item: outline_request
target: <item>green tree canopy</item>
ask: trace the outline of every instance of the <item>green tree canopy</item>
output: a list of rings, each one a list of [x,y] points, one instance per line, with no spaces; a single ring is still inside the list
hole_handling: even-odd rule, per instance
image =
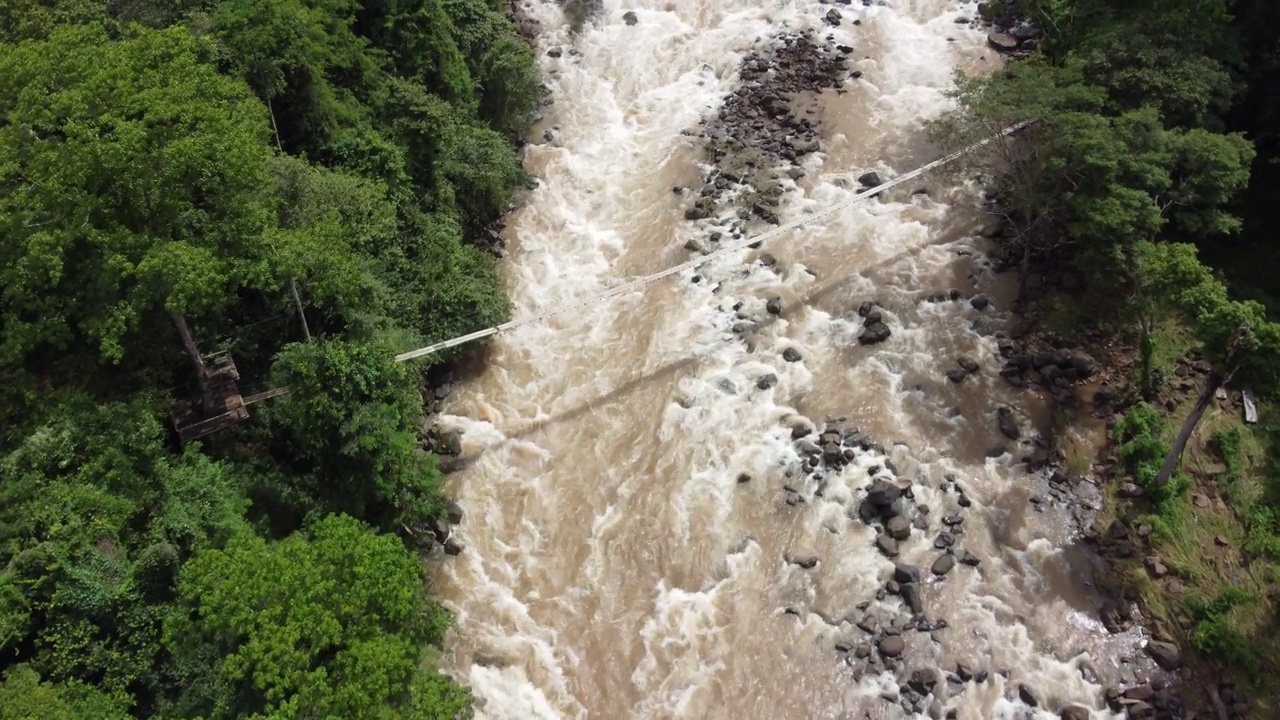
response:
[[[162,31],[134,28],[127,37],[113,41],[100,25],[60,27],[43,40],[24,42],[0,52],[0,226],[7,239],[0,252],[0,361],[13,362],[43,351],[61,352],[84,343],[98,348],[105,360],[120,361],[131,338],[165,309],[186,313],[210,312],[226,306],[237,286],[279,285],[269,278],[266,247],[260,240],[269,222],[267,119],[262,107],[243,84],[219,74],[202,59],[210,48],[181,27]]]
[[[177,654],[199,672],[202,648],[219,648],[219,653],[204,670],[212,680],[202,684],[208,692],[183,714],[200,713],[211,720],[249,718],[384,718],[387,706],[407,706],[426,644],[440,642],[449,616],[426,597],[423,573],[417,561],[395,537],[377,534],[348,516],[329,516],[315,523],[306,534],[296,534],[274,544],[249,534],[234,537],[225,549],[202,552],[184,567],[179,588],[187,612],[175,616],[167,634]]]
[[[19,665],[8,671],[0,685],[0,720],[126,720],[131,717],[115,700],[92,688],[78,683],[56,685],[41,681],[40,676],[27,665]]]
[[[433,457],[418,450],[418,430],[423,404],[409,367],[395,362],[391,349],[378,344],[328,341],[288,345],[278,356],[273,375],[276,382],[290,390],[271,410],[288,455],[298,459],[299,469],[312,494],[323,501],[323,507],[377,519],[396,527],[400,523],[439,514],[443,506],[439,492],[440,476]]]

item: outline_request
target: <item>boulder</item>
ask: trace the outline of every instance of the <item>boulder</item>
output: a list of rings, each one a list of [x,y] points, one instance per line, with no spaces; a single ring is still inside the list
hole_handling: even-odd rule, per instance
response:
[[[766,311],[772,315],[779,315],[782,310],[782,302],[780,297],[773,297],[766,302]]]
[[[769,373],[759,378],[756,384],[759,389],[764,390],[770,389],[777,385],[778,379],[777,375],[773,373]]]
[[[635,26],[638,22],[638,17],[634,11],[628,11],[621,16],[627,26]]]
[[[1148,642],[1145,648],[1148,655],[1163,669],[1167,671],[1175,671],[1182,667],[1182,659],[1180,649],[1175,644],[1153,640]]]
[[[1011,440],[1020,440],[1021,433],[1011,408],[1006,406],[998,408],[997,415],[997,419],[998,427],[1001,433]]]
[[[920,582],[920,570],[912,566],[900,563],[895,563],[893,579],[903,585],[910,583]]]
[[[1059,716],[1060,720],[1090,720],[1091,714],[1089,710],[1079,705],[1072,705],[1064,708],[1060,711]]]
[[[1020,41],[1013,36],[1003,32],[995,31],[989,33],[987,39],[988,45],[997,51],[1006,53],[1016,51],[1020,45]]]
[[[915,582],[901,584],[899,592],[900,596],[912,613],[918,615],[923,614],[923,607],[921,590],[919,583]]]
[[[905,641],[901,636],[895,635],[886,637],[880,640],[877,646],[881,657],[894,658],[900,656],[905,649]]]
[[[898,553],[898,542],[888,535],[879,535],[876,540],[876,546],[883,554],[889,557],[895,557]]]
[[[448,500],[445,505],[447,519],[450,524],[455,525],[461,523],[464,513],[460,505],[455,500]]]
[[[882,181],[878,173],[872,171],[864,173],[857,178],[858,183],[865,188],[870,188],[878,186],[882,184]]]
[[[937,558],[930,569],[935,575],[942,576],[948,573],[955,566],[955,560],[954,555],[949,554],[944,554]]]
[[[450,536],[443,544],[443,549],[445,553],[452,556],[456,556],[462,553],[466,546],[460,541]]]
[[[868,491],[867,500],[874,505],[881,507],[887,507],[903,495],[903,490],[896,485],[886,480],[881,479],[873,482]]]
[[[433,430],[430,447],[437,455],[452,456],[461,455],[462,451],[461,439],[463,434],[461,430],[457,430],[439,431]]]
[[[938,671],[931,668],[923,668],[912,671],[908,684],[911,689],[922,695],[927,695],[932,693],[939,680]]]
[[[788,347],[784,350],[782,354],[783,359],[788,362],[798,362],[803,358],[797,349]]]
[[[806,555],[789,558],[788,562],[803,569],[812,569],[818,564],[818,557],[811,555]]]
[[[1075,371],[1078,377],[1085,379],[1089,378],[1096,374],[1098,370],[1098,365],[1096,360],[1089,354],[1082,351],[1073,351],[1065,358],[1065,362],[1059,364],[1060,367],[1066,367]]]
[[[911,533],[911,527],[909,521],[904,517],[900,515],[890,518],[886,525],[886,533],[896,540],[901,541],[908,539]]]
[[[835,8],[831,8],[824,16],[824,21],[831,26],[839,26],[843,15]]]
[[[858,337],[858,342],[864,345],[877,344],[885,341],[890,337],[891,332],[887,325],[880,321],[866,323]]]
[[[1026,684],[1019,684],[1018,690],[1019,698],[1027,705],[1033,708],[1038,707],[1039,703],[1038,699],[1031,689]]]

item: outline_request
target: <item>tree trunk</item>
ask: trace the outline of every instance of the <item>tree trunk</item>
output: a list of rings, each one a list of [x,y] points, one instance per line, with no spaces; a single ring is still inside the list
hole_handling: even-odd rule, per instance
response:
[[[1210,374],[1208,381],[1203,389],[1195,407],[1185,420],[1169,451],[1156,479],[1156,484],[1161,487],[1168,483],[1191,436],[1213,398],[1218,388],[1226,384],[1234,373],[1234,362],[1248,325],[1241,325],[1236,330],[1229,346],[1225,363],[1228,368],[1226,372],[1216,370]]]
[[[297,287],[296,278],[290,278],[290,290],[299,316],[306,341],[310,342],[312,336],[310,332],[308,323]]]
[[[1028,286],[1029,282],[1031,259],[1031,248],[1029,240],[1024,236],[1022,245],[1023,247],[1023,252],[1021,260],[1019,264],[1019,282],[1017,298],[1015,302],[1015,312],[1020,316],[1024,313],[1026,306],[1030,299]]]
[[[200,391],[203,406],[206,410],[213,407],[213,399],[206,368],[200,353],[184,317],[175,311],[169,309],[168,313],[180,336],[185,350],[194,367]]]
[[[1164,486],[1170,479],[1178,463],[1188,441],[1212,400],[1216,390],[1224,384],[1227,377],[1217,372],[1210,374],[1209,382],[1204,387],[1195,407],[1185,420],[1166,457],[1165,461],[1158,474],[1156,480],[1157,486]]]

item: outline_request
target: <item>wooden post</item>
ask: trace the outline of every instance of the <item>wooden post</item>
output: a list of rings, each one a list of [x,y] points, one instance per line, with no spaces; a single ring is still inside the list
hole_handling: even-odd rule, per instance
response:
[[[1188,441],[1218,389],[1229,382],[1235,371],[1235,360],[1248,328],[1247,324],[1242,324],[1236,330],[1229,344],[1225,362],[1226,370],[1214,369],[1201,393],[1196,405],[1183,424],[1168,453],[1156,480],[1157,485],[1162,487],[1167,484],[1175,469]]]
[[[185,350],[195,369],[203,406],[206,411],[211,410],[214,404],[207,371],[201,355],[187,324],[184,317],[179,313],[173,310],[168,310],[169,315],[181,338]]]

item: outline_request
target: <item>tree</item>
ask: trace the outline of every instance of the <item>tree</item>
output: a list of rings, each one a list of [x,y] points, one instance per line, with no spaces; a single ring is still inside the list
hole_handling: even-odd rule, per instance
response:
[[[118,701],[90,687],[77,683],[57,685],[41,681],[39,674],[26,665],[18,665],[5,673],[4,680],[0,685],[0,720],[128,720],[130,716]]]
[[[222,544],[228,536],[244,530],[245,502],[228,467],[191,450],[173,458],[164,447],[165,434],[146,402],[98,406],[84,399],[62,405],[52,420],[38,427],[14,451],[0,457],[0,567],[8,568],[0,575],[0,649],[55,682],[78,681],[92,683],[113,695],[150,704],[165,686],[161,631],[165,605],[173,598],[179,565],[196,550]]]
[[[207,60],[212,48],[182,27],[159,31],[134,27],[114,41],[100,25],[57,27],[46,39],[9,46],[0,55],[0,225],[6,237],[0,256],[0,363],[56,359],[80,345],[96,346],[102,360],[115,363],[139,351],[140,334],[169,314],[188,340],[181,317],[224,309],[241,286],[281,288],[281,279],[270,277],[263,234],[270,221],[268,198],[269,125],[263,108],[241,82],[220,75]]]
[[[210,550],[197,555],[183,570],[179,589],[185,611],[173,617],[167,636],[176,656],[201,659],[200,648],[218,648],[205,671],[217,681],[206,687],[211,693],[183,710],[210,718],[383,718],[389,705],[402,706],[408,702],[426,643],[439,643],[448,624],[447,612],[426,598],[423,574],[417,561],[394,536],[378,535],[349,516],[327,516],[302,533],[272,544],[249,534],[234,537],[224,550]]]
[[[410,367],[395,362],[391,349],[377,344],[329,340],[286,346],[279,355],[272,375],[278,384],[291,390],[271,410],[271,418],[278,425],[283,443],[308,489],[325,510],[347,512],[392,527],[415,525],[444,510],[439,488],[441,479],[433,457],[418,451],[417,429],[422,413],[422,402]]]

